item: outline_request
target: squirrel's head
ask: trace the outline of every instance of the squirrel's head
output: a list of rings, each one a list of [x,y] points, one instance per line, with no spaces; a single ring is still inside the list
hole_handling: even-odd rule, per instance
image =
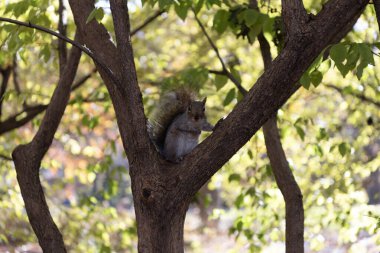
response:
[[[207,98],[207,97],[200,101],[192,101],[188,107],[187,109],[187,113],[189,118],[194,121],[198,121],[204,119],[205,117],[205,105]]]

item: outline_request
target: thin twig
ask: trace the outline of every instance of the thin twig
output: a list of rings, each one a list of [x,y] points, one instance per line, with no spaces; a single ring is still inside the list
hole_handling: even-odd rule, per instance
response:
[[[77,89],[83,85],[93,74],[97,72],[96,68],[92,69],[90,73],[84,76],[80,79],[75,82],[72,86],[71,91],[73,91]]]
[[[18,66],[16,53],[13,58],[13,77],[14,87],[18,95],[22,94],[21,93],[21,92],[18,76]]]
[[[0,158],[7,161],[13,161],[13,159],[9,156],[2,154],[0,154]]]
[[[147,18],[142,24],[138,26],[134,29],[131,31],[130,36],[132,36],[136,34],[137,32],[141,30],[165,12],[165,10],[160,10],[158,11],[150,17]]]
[[[352,96],[358,99],[359,99],[364,102],[370,103],[380,108],[380,102],[378,102],[364,95],[356,93],[347,93],[343,91],[345,90],[337,86],[329,84],[325,84],[326,87],[333,89],[337,91],[342,95],[346,95],[347,94]]]
[[[205,28],[197,16],[194,10],[193,9],[195,19],[200,27],[203,33],[207,39],[210,45],[213,49],[222,66],[222,70],[223,74],[229,78],[236,86],[240,92],[244,95],[245,94],[247,94],[247,91],[241,84],[232,74],[227,68],[219,52],[219,50],[207,32]]]
[[[69,43],[78,48],[92,58],[92,60],[102,67],[102,69],[106,72],[109,77],[117,86],[121,87],[121,85],[119,81],[109,68],[100,60],[98,58],[94,53],[84,46],[80,44],[80,43],[62,35],[56,32],[41,26],[28,22],[28,23],[12,19],[1,17],[0,16],[0,21],[11,23],[18,25],[27,27],[39,30],[54,36],[60,39]]]
[[[66,43],[63,42],[65,41],[59,40],[58,43],[59,63],[60,74],[62,74],[67,61],[67,48]],[[58,30],[60,34],[66,37],[67,35],[67,25],[64,24],[64,19],[63,21],[64,16],[65,8],[63,0],[59,0],[59,6],[58,10],[59,16],[58,26]]]
[[[7,66],[5,69],[1,69],[0,71],[2,75],[2,80],[0,88],[0,118],[1,120],[2,112],[2,107],[4,100],[4,96],[6,92],[8,85],[9,79],[11,74],[12,68],[11,66]]]

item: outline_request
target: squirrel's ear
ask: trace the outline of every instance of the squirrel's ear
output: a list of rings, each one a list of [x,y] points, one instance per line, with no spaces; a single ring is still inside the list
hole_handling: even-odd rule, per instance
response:
[[[202,101],[203,105],[207,104],[206,103],[207,97],[205,97]]]

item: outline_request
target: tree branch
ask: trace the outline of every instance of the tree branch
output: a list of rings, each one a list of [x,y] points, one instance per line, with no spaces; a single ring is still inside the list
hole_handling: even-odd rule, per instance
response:
[[[277,124],[277,112],[263,125],[263,130],[267,152],[275,179],[284,199],[286,208],[285,215],[286,224],[285,231],[286,245],[285,245],[287,253],[304,253],[304,210],[303,208],[302,193],[295,179],[287,161],[286,155],[283,149]],[[272,57],[269,43],[262,32],[258,35],[258,39],[265,69],[269,68],[272,62]],[[258,10],[257,4],[257,0],[250,0],[252,7]],[[300,83],[294,86],[299,87]]]
[[[23,111],[11,116],[5,120],[1,122],[0,123],[0,135],[20,127],[24,125],[28,122],[32,120],[34,118],[39,114],[46,110],[47,106],[48,105],[38,105],[34,106],[26,107]],[[23,117],[22,117],[25,113],[27,115]]]
[[[303,235],[304,229],[304,216],[302,198],[302,193],[290,169],[280,140],[279,131],[277,125],[277,118],[275,113],[263,126],[263,129],[267,152],[276,182],[283,195],[286,206],[286,253],[300,253],[304,251],[304,239]],[[265,69],[268,69],[272,61],[269,42],[268,43],[262,32],[258,35],[258,39]],[[257,0],[250,0],[249,4],[250,8],[258,10],[257,4]],[[220,74],[224,74],[223,72],[215,71],[208,71],[211,73]],[[245,97],[247,91],[242,93]],[[298,89],[299,85],[294,87]]]
[[[6,155],[2,154],[0,154],[0,158],[7,161],[12,161],[14,160],[10,157]]]
[[[23,22],[16,20],[11,19],[2,17],[0,17],[0,21],[8,22],[11,23],[39,30],[54,36],[76,47],[86,54],[91,57],[94,62],[108,75],[108,78],[112,80],[115,84],[119,84],[121,86],[119,81],[116,77],[103,61],[99,60],[101,59],[86,47],[84,46],[83,46],[79,43],[64,36],[63,35],[46,28],[35,24]]]
[[[82,86],[93,74],[97,72],[97,69],[95,68],[93,68],[90,73],[89,73],[78,80],[72,85],[71,90],[72,91],[74,91]]]
[[[350,95],[356,98],[361,100],[361,101],[369,103],[374,105],[379,108],[380,108],[380,102],[374,100],[362,94],[356,93],[347,93],[341,88],[337,86],[329,84],[325,84],[326,87],[333,89],[339,92],[340,94],[345,95]]]
[[[142,96],[138,84],[136,70],[134,62],[134,58],[133,51],[130,39],[130,22],[128,12],[128,7],[126,1],[122,0],[111,0],[110,3],[115,31],[117,46],[117,50],[122,60],[121,62],[123,70],[120,78],[125,85],[122,94],[127,104],[126,113],[129,123],[120,126],[127,129],[128,144],[125,148],[127,153],[132,155],[138,152],[146,152],[149,147],[152,149],[150,140],[147,131],[146,120],[142,100]],[[116,107],[115,110],[119,110]]]
[[[58,40],[58,48],[59,60],[60,76],[63,72],[67,61],[67,47],[66,43],[62,40]],[[59,34],[60,34],[65,37],[67,37],[67,27],[68,26],[64,25],[64,19],[63,21],[64,16],[65,8],[63,0],[59,0],[58,14],[59,14],[58,28]]]
[[[1,121],[2,111],[2,106],[4,99],[4,97],[8,84],[12,69],[12,68],[13,67],[9,66],[4,69],[0,69],[0,71],[2,75],[2,80],[0,88],[0,119]]]
[[[22,94],[21,93],[21,92],[18,76],[18,68],[17,57],[18,56],[14,55],[13,60],[13,77],[14,87],[18,95]]]
[[[164,13],[165,13],[165,10],[158,10],[160,11],[156,11],[156,13],[152,15],[153,16],[147,18],[142,24],[138,26],[130,32],[130,35],[131,37],[148,25],[152,22],[158,17]]]
[[[345,0],[331,0],[331,4],[320,13],[316,18],[309,21],[307,29],[312,30],[312,33],[300,33],[290,39],[279,55],[259,79],[243,100],[238,103],[235,108],[228,116],[214,131],[211,135],[186,156],[180,165],[173,165],[173,173],[178,175],[181,180],[177,196],[183,194],[190,199],[211,176],[256,133],[256,132],[287,100],[296,90],[295,84],[299,80],[303,73],[326,46],[330,44],[333,40],[340,39],[345,35],[342,31],[348,31],[367,5],[369,1]]]
[[[47,109],[48,105],[39,104],[39,105],[28,106],[24,103],[24,110],[9,117],[5,120],[4,121],[0,121],[0,135],[1,135],[8,132],[18,128],[24,125],[35,118],[38,115],[43,112]],[[77,89],[83,85],[92,75],[92,74],[96,72],[96,68],[94,68],[91,73],[88,74],[84,76],[72,85],[71,90],[72,91],[73,91]],[[84,100],[86,102],[90,102],[89,98]],[[23,117],[22,117],[25,113],[27,115]]]
[[[208,34],[205,28],[197,16],[194,10],[193,9],[195,19],[197,22],[203,33],[207,39],[210,45],[213,49],[222,66],[222,71],[219,73],[221,73],[229,78],[235,85],[242,94],[246,94],[247,92],[241,84],[232,74],[227,68],[220,54],[218,49],[215,44],[212,40],[210,36]]]
[[[275,115],[266,122],[263,127],[265,141],[268,155],[274,176],[277,184],[285,200],[286,212],[286,253],[300,253],[304,252],[304,215],[303,202],[302,200],[303,196],[290,168],[284,151],[281,142],[277,125],[277,117]]]
[[[66,253],[66,251],[61,234],[53,220],[49,211],[39,177],[39,172],[41,161],[51,144],[67,104],[70,96],[71,86],[77,70],[81,54],[81,50],[73,46],[69,58],[63,73],[60,77],[59,81],[38,131],[30,143],[16,147],[12,154],[17,174],[17,178],[30,222],[35,233],[44,252],[49,252]]]
[[[302,31],[303,27],[307,21],[308,17],[307,18],[307,13],[304,7],[302,0],[283,0],[281,1],[282,5],[282,13],[283,21],[284,23],[287,36],[293,36],[293,34],[299,33]]]

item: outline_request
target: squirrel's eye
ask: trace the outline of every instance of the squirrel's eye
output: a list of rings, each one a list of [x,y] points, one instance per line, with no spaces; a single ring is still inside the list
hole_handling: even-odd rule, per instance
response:
[[[203,108],[203,112],[205,112],[205,108]]]

